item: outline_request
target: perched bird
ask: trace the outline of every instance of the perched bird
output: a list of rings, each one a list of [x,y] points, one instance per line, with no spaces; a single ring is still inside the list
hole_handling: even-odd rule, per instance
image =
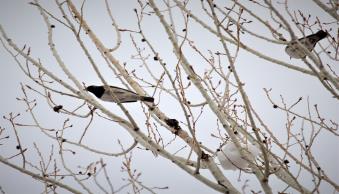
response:
[[[217,153],[217,157],[222,167],[226,170],[231,170],[244,169],[248,168],[248,166],[249,162],[241,157],[241,156],[236,146],[233,142],[229,142],[222,146],[222,148]],[[260,154],[260,150],[254,145],[250,144],[246,145],[241,143],[240,145],[244,148],[248,150],[250,154],[250,160],[254,161],[256,157]]]
[[[151,97],[141,96],[131,91],[121,88],[113,86],[108,86],[110,87],[113,94],[110,93],[108,89],[104,86],[97,86],[91,85],[86,88],[86,90],[92,93],[98,98],[104,101],[113,102],[118,102],[122,103],[135,102],[139,100],[142,101],[154,103],[154,98]]]
[[[317,42],[323,39],[328,36],[328,33],[322,30],[321,30],[317,32],[317,33],[309,35],[303,38],[298,39],[299,42],[306,48],[311,52],[315,46]],[[296,41],[292,41],[286,46],[285,51],[291,58],[298,58],[296,59],[304,58],[306,57],[306,53],[304,52],[303,48],[300,47]]]

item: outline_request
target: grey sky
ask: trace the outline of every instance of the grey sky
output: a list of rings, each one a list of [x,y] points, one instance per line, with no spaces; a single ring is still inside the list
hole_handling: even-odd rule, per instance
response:
[[[263,88],[273,88],[271,95],[275,101],[280,103],[280,93],[289,104],[296,101],[299,97],[303,97],[303,102],[296,107],[295,111],[307,115],[307,109],[306,98],[310,98],[310,105],[317,104],[323,117],[338,122],[339,110],[338,103],[321,85],[315,77],[301,74],[270,63],[242,50],[236,63],[236,67],[251,101],[254,107],[276,135],[284,139],[285,113],[274,110],[265,95]],[[26,1],[12,0],[0,0],[0,23],[4,28],[9,36],[20,46],[27,45],[31,47],[33,57],[38,58],[52,71],[69,82],[53,58],[47,44],[47,30],[37,9]],[[157,186],[170,188],[156,191],[160,193],[211,193],[215,192],[192,177],[164,158],[156,157],[149,151],[137,148],[133,153],[132,167],[143,173],[141,179],[145,185],[152,187]],[[20,112],[20,121],[24,123],[32,123],[29,113],[25,113],[25,107],[23,102],[19,102],[14,98],[22,96],[20,83],[34,85],[21,71],[11,56],[0,45],[0,84],[2,96],[0,102],[1,116]],[[53,21],[56,26],[54,32],[56,46],[60,54],[75,76],[88,85],[101,83],[73,37],[64,27]],[[133,143],[133,139],[118,125],[110,122],[97,119],[86,135],[84,142],[93,147],[104,151],[119,152],[120,148],[117,142],[119,138],[126,147]],[[339,143],[335,136],[326,131],[319,133],[318,141],[314,142],[313,153],[328,176],[339,182],[339,154],[337,150]],[[104,1],[86,1],[85,8],[85,15],[88,22],[105,44],[114,46],[116,39],[116,35],[111,25],[104,7]],[[0,185],[6,193],[42,193],[43,185],[29,177],[0,164]],[[75,147],[68,146],[78,153],[74,156],[68,153],[67,164],[75,170],[79,164],[83,167],[94,161],[98,161],[102,157],[110,167],[110,177],[116,189],[123,184],[120,177],[127,177],[120,172],[121,158],[110,157],[93,154]],[[150,37],[157,50],[174,72],[176,59],[163,28],[156,17],[146,17],[144,26],[146,35]],[[38,156],[33,147],[33,141],[37,144],[47,158],[50,148],[51,140],[47,138],[36,128],[24,127],[19,129],[20,135],[24,145],[29,148],[26,155],[32,160],[36,160]],[[133,9],[137,7],[136,1],[130,0],[118,0],[111,4],[114,16],[120,27],[124,29],[137,29],[135,16]],[[252,47],[272,57],[298,65],[305,66],[300,60],[291,59],[284,53],[284,45],[270,44],[262,44],[262,40],[244,37],[243,40]],[[221,143],[211,136],[209,129],[215,129],[216,118],[209,109],[205,109],[202,120],[198,122],[199,130],[197,134],[198,139],[215,151]],[[214,52],[222,49],[222,44],[216,44],[217,39],[192,21],[190,36],[198,47],[206,53],[208,49]],[[130,33],[122,33],[123,44],[119,50],[113,54],[122,62],[126,62],[129,70],[136,69],[136,73],[142,76],[146,71],[140,67],[140,61],[131,59],[131,55],[136,53],[135,49],[131,46]],[[36,112],[44,126],[50,126],[61,127],[62,123],[68,116],[55,113],[46,105],[46,101],[42,97],[37,97],[38,106]],[[113,85],[124,87],[118,79],[112,75],[104,61],[92,43],[87,38],[85,42],[104,73],[105,79]],[[11,140],[1,141],[0,154],[6,157],[16,153],[13,132],[8,121],[0,118],[0,126],[6,128],[6,132],[11,136]],[[183,113],[178,111],[177,101],[166,95],[158,106],[170,116],[184,122]],[[306,13],[311,13],[325,19],[330,18],[312,3],[305,0],[294,2],[295,9],[300,8]],[[65,133],[67,138],[77,140],[82,133],[88,121],[83,119],[71,120],[75,127]],[[125,105],[131,114],[136,117],[139,124],[143,127],[145,116],[139,103]],[[205,66],[199,65],[204,61],[191,51],[187,51],[188,58],[197,72],[203,72]],[[237,179],[240,171],[223,171],[228,178],[233,181],[235,185],[240,186],[246,181],[247,175],[242,175],[240,183]],[[65,97],[55,96],[56,101],[70,108],[75,106],[79,101],[67,101]],[[202,99],[193,88],[188,97],[193,103],[200,103]],[[118,115],[123,115],[116,104],[100,102]],[[54,13],[59,13],[53,1],[47,2],[43,1],[43,5]],[[272,177],[272,187],[277,191],[285,188]],[[259,183],[249,175],[251,181],[249,183],[254,190],[260,189]],[[256,27],[254,23],[248,26],[265,35],[269,35],[267,31]],[[175,136],[162,129],[164,139],[168,141]],[[305,176],[301,182],[312,186],[312,177]],[[181,148],[182,142],[168,147],[173,152]],[[333,192],[326,183],[321,187],[325,193]],[[157,77],[161,74],[161,67],[153,65],[154,70],[158,70]],[[146,88],[147,94],[152,94],[153,88]],[[192,9],[199,9],[200,4],[193,4]],[[294,127],[299,129],[302,125],[298,121]],[[183,26],[179,18],[178,32]],[[140,43],[140,36],[133,34],[136,40]],[[29,91],[29,96],[33,99],[35,94]],[[335,66],[334,71],[339,72],[339,66]],[[21,158],[17,157],[17,164],[21,163]],[[72,178],[67,178],[67,182],[72,182]],[[93,183],[89,183],[96,193]],[[305,129],[310,129],[310,125],[306,125]],[[209,174],[202,170],[201,174]],[[292,168],[298,169],[291,164]]]

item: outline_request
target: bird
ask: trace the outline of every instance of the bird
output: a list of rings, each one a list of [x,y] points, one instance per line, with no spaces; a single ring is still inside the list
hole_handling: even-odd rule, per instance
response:
[[[228,142],[218,151],[217,152],[217,157],[223,169],[228,170],[235,170],[240,169],[242,170],[248,168],[249,162],[241,157],[241,156],[236,146],[233,142]],[[250,160],[254,161],[256,157],[260,154],[260,150],[254,145],[250,144],[244,145],[246,144],[240,143],[241,146],[249,151]]]
[[[298,40],[307,50],[311,52],[314,48],[317,43],[318,42],[323,39],[329,35],[328,33],[322,30],[319,30],[317,33],[309,35],[305,37],[298,39]],[[289,58],[294,58],[298,59],[305,58],[307,54],[304,52],[303,48],[301,48],[298,44],[296,40],[289,42],[285,49],[285,52],[291,57]]]
[[[98,98],[104,101],[110,102],[121,103],[126,103],[135,102],[139,100],[141,101],[154,103],[154,98],[152,97],[142,96],[135,93],[135,92],[114,86],[109,86],[112,92],[111,94],[108,88],[109,87],[92,85],[87,87],[86,88],[87,91],[92,93],[93,94]]]

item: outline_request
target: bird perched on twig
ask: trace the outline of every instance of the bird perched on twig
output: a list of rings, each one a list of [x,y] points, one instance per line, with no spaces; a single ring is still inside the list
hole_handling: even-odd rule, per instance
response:
[[[260,154],[260,150],[255,145],[249,144],[246,145],[242,143],[239,144],[244,148],[248,150],[250,159],[252,161],[247,161],[241,157],[241,155],[238,150],[237,146],[232,142],[227,142],[226,144],[222,146],[216,154],[219,161],[222,167],[226,170],[235,170],[239,169],[242,170],[248,168],[249,162],[253,162],[258,155]]]
[[[110,90],[107,87],[103,86],[97,86],[91,85],[86,88],[86,90],[92,93],[98,98],[104,101],[112,102],[119,103],[117,102],[124,103],[135,102],[139,100],[141,101],[154,103],[154,98],[151,97],[141,96],[131,91],[121,88],[113,86],[109,86]],[[112,93],[110,93],[111,89]]]
[[[305,37],[298,39],[298,40],[307,50],[311,52],[317,43],[319,41],[323,39],[328,36],[328,33],[322,30],[319,30],[317,33],[309,35]],[[305,58],[307,54],[304,52],[303,48],[299,46],[297,42],[295,40],[290,42],[289,42],[285,49],[285,51],[291,58],[295,58],[299,59],[301,58]]]

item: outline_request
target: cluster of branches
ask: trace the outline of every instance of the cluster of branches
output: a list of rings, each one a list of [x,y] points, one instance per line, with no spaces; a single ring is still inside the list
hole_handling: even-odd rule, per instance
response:
[[[209,0],[194,3],[200,3],[200,11],[210,20],[204,21],[188,7],[194,2],[174,0],[165,0],[161,2],[137,0],[139,8],[134,9],[137,26],[136,30],[121,28],[114,18],[109,3],[105,0],[106,10],[116,33],[116,45],[110,48],[99,39],[86,20],[84,9],[85,0],[79,8],[70,0],[63,1],[54,0],[60,14],[54,14],[42,6],[38,0],[34,0],[31,4],[39,11],[48,31],[48,46],[56,62],[63,72],[62,76],[50,71],[48,64],[31,56],[31,48],[27,46],[18,46],[0,25],[1,43],[25,74],[34,81],[35,85],[21,84],[22,96],[16,99],[24,104],[33,121],[33,125],[20,122],[20,114],[11,113],[3,118],[11,123],[15,138],[8,137],[9,129],[0,128],[0,140],[3,145],[10,139],[17,144],[17,152],[10,156],[0,156],[0,162],[44,183],[46,193],[55,192],[57,188],[62,188],[74,193],[94,193],[85,182],[92,178],[100,190],[106,193],[117,193],[130,186],[135,194],[144,191],[155,193],[157,189],[164,189],[168,187],[147,187],[140,179],[140,173],[131,167],[133,150],[139,145],[155,154],[172,162],[179,168],[209,187],[223,193],[242,193],[224,174],[215,158],[215,148],[203,144],[197,135],[200,129],[197,123],[207,109],[214,115],[216,128],[209,133],[222,145],[229,140],[235,144],[242,158],[249,162],[249,169],[238,169],[248,174],[254,174],[260,184],[262,192],[273,193],[269,180],[271,176],[275,176],[287,185],[281,194],[291,188],[301,193],[320,193],[320,183],[324,182],[332,187],[335,191],[339,191],[339,185],[327,175],[319,165],[312,152],[312,147],[319,133],[324,131],[338,137],[338,124],[334,121],[324,118],[316,105],[312,108],[307,101],[307,116],[294,111],[295,106],[301,102],[302,98],[291,104],[286,103],[281,95],[281,102],[275,102],[271,96],[271,89],[263,90],[274,108],[286,113],[286,129],[287,141],[282,141],[264,121],[253,107],[237,69],[237,61],[240,51],[243,50],[272,64],[297,72],[302,76],[314,76],[333,97],[338,100],[338,77],[331,66],[339,61],[338,38],[333,36],[328,26],[338,24],[338,4],[335,0],[327,4],[314,0],[322,12],[326,13],[334,21],[326,22],[291,9],[287,0],[277,5],[268,0],[248,2],[265,11],[270,16],[269,21],[241,2],[233,0],[226,7]],[[109,110],[83,89],[84,85],[59,53],[54,41],[54,30],[56,26],[64,28],[73,34],[88,62],[103,85],[110,85],[104,78],[102,70],[84,43],[84,39],[91,40],[111,70],[111,74],[117,77],[125,87],[141,95],[147,95],[144,85],[150,86],[156,99],[156,105],[140,104],[146,120],[143,125],[134,118],[124,104],[116,103],[124,115],[119,115]],[[283,47],[288,44],[288,40],[297,38],[295,29],[299,30],[298,34],[306,35],[320,29],[330,32],[329,36],[318,52],[307,52],[307,57],[301,59],[306,68],[273,58],[268,54],[262,53],[241,39],[245,36],[260,40],[265,44],[279,44]],[[135,141],[130,147],[126,148],[119,141],[120,153],[113,153],[93,148],[82,141],[88,129],[92,127],[94,119],[108,120],[121,126]],[[122,169],[127,175],[126,184],[117,189],[111,183],[105,162],[101,159],[90,164],[82,171],[78,172],[68,167],[64,159],[66,152],[76,153],[66,146],[71,145],[98,155],[124,157]],[[68,139],[64,135],[72,126],[67,118],[61,128],[42,125],[36,112],[37,103],[36,96],[43,97],[47,105],[57,113],[67,115],[72,118],[84,118],[88,121],[80,140]],[[32,147],[21,144],[20,128],[40,129],[53,143],[47,162],[35,142]],[[121,34],[129,34],[131,45],[137,52],[132,58],[139,61],[147,74],[139,76],[134,70],[130,70],[114,56],[123,43]],[[197,25],[214,36],[222,47],[221,51],[202,50],[194,43],[200,40],[190,40],[189,32],[192,24]],[[154,40],[146,34],[143,24],[145,17],[156,17],[166,33],[161,40]],[[174,98],[183,116],[179,118],[171,118],[160,106],[164,95]],[[175,54],[174,64],[168,64],[164,59],[164,53],[158,52],[152,41],[169,41]],[[314,188],[306,188],[300,181],[301,172],[311,175],[314,180]],[[203,60],[203,72],[197,65],[193,65],[185,49],[190,50]],[[253,161],[248,150],[242,144],[255,144],[260,150],[260,156]],[[181,155],[166,148],[170,144],[183,144],[188,151]],[[53,96],[62,96],[79,106],[72,109],[62,105]],[[192,88],[202,96],[202,102],[193,103],[187,99]],[[40,158],[40,162],[35,164],[27,159],[28,149],[34,149]],[[246,25],[253,22],[270,33],[265,36],[254,31]],[[96,178],[99,174],[103,176],[110,187],[105,189]],[[177,17],[179,13],[185,29],[178,31]],[[291,128],[298,121],[302,121],[303,125],[299,131]],[[77,186],[71,185],[63,181],[65,177],[71,177]],[[293,172],[290,167],[291,162],[299,168],[299,172]],[[166,141],[168,134],[174,134],[175,138]],[[23,163],[19,164],[13,161],[19,157]],[[291,151],[296,147],[300,149],[299,154]],[[150,63],[158,66],[160,70],[150,67]],[[284,7],[284,16],[278,7]],[[65,74],[68,80],[61,79]],[[203,172],[210,172],[211,176]],[[287,33],[291,38],[285,37]]]

